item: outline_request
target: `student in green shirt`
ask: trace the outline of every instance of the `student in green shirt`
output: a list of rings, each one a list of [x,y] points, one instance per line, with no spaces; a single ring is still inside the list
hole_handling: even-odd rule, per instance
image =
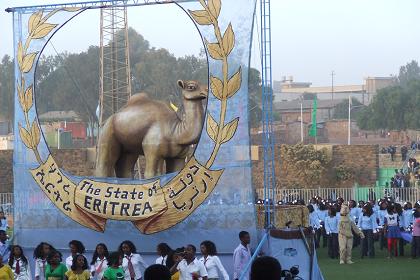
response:
[[[122,263],[122,255],[118,252],[114,252],[109,255],[108,263],[108,267],[105,271],[103,275],[103,280],[124,280],[124,271],[121,267]]]
[[[61,263],[62,259],[62,254],[57,251],[53,251],[48,255],[47,260],[48,263],[45,270],[45,279],[48,280],[64,280],[65,278],[65,274],[67,271],[67,266]]]

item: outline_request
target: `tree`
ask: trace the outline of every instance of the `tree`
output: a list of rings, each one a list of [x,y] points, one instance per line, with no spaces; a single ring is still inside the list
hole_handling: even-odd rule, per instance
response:
[[[0,115],[7,120],[11,124],[13,119],[14,109],[13,103],[14,99],[14,61],[10,56],[6,55],[2,59],[0,65]]]
[[[320,186],[322,178],[326,174],[328,166],[331,160],[325,148],[318,150],[312,145],[304,145],[301,143],[294,145],[281,145],[281,155],[283,162],[287,162],[287,166],[281,171],[287,174],[294,174],[295,182],[290,182],[293,187],[299,185],[302,187],[309,187]]]
[[[369,130],[386,129],[393,130],[420,129],[420,68],[415,60],[401,67],[397,85],[384,88],[378,91],[369,105],[363,109],[357,117],[357,124],[362,129]]]
[[[405,66],[401,66],[399,72],[398,81],[401,86],[406,86],[408,85],[410,81],[420,79],[420,68],[417,62],[418,61],[412,60],[411,62],[406,64]]]
[[[347,119],[348,117],[348,108],[349,102],[347,98],[346,100],[344,100],[335,107],[333,117],[335,119]],[[359,115],[363,108],[361,107],[364,105],[355,98],[352,98],[352,103],[351,108],[352,106],[351,113],[351,119],[353,120],[357,119],[358,114]]]
[[[261,125],[262,119],[262,108],[261,85],[261,76],[259,71],[253,68],[250,68],[248,74],[249,75],[248,82],[249,102],[248,107],[249,105],[249,121],[251,127],[257,127]]]
[[[419,115],[420,101],[420,80],[411,80],[406,87],[399,86],[399,85],[386,88],[379,90],[377,94],[370,105],[363,110],[357,119],[358,126],[363,129],[373,130],[382,129],[398,130],[413,129],[419,129],[420,127]]]
[[[99,82],[99,48],[95,46],[91,46],[87,51],[79,54],[70,54],[66,53],[58,55],[53,59],[49,58],[42,59],[40,64],[42,69],[47,69],[46,73],[41,74],[36,77],[39,81],[37,88],[37,108],[39,114],[49,111],[53,111],[72,110],[78,113],[81,118],[90,125],[91,131],[97,122],[96,109],[98,104]]]

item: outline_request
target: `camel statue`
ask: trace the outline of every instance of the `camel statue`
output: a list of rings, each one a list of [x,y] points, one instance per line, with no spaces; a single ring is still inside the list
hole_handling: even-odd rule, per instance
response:
[[[140,155],[144,155],[146,162],[144,177],[149,178],[163,174],[163,163],[166,163],[166,173],[174,172],[182,169],[185,163],[185,159],[192,144],[198,143],[203,126],[205,114],[202,101],[207,97],[207,89],[201,86],[195,81],[184,81],[180,80],[176,83],[182,90],[184,111],[181,117],[165,103],[151,99],[144,93],[133,95],[121,110],[108,118],[101,131],[98,143],[98,151],[95,175],[99,177],[108,177],[133,178],[135,163]]]

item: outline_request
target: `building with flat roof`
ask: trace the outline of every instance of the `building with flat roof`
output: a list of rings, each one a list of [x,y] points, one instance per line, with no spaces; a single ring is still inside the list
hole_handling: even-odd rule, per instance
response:
[[[289,101],[299,99],[304,94],[315,94],[319,100],[325,100],[346,99],[350,96],[355,98],[365,105],[369,104],[378,90],[395,84],[397,79],[395,76],[385,77],[367,77],[364,79],[365,83],[358,85],[338,85],[320,86],[312,87],[310,82],[295,82],[292,75],[288,77],[283,77],[283,81],[273,81],[273,92],[277,101]]]

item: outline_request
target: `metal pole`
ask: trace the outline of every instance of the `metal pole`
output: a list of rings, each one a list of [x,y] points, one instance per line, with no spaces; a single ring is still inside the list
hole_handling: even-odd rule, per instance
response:
[[[334,78],[335,72],[333,71],[335,70],[331,71],[331,95],[333,101],[334,99]]]
[[[348,139],[347,144],[350,145],[351,143],[351,97],[349,94],[348,107]]]
[[[57,149],[60,149],[60,128],[58,128],[57,131]]]
[[[246,265],[244,270],[242,272],[239,279],[241,280],[245,279],[248,272],[252,264],[252,263],[258,255],[262,247],[268,239],[269,233],[269,229],[267,229],[262,239],[258,245],[255,251],[250,260]]]
[[[302,144],[304,142],[303,129],[303,100],[301,97],[300,111],[301,125],[300,129],[301,127],[301,140]]]

